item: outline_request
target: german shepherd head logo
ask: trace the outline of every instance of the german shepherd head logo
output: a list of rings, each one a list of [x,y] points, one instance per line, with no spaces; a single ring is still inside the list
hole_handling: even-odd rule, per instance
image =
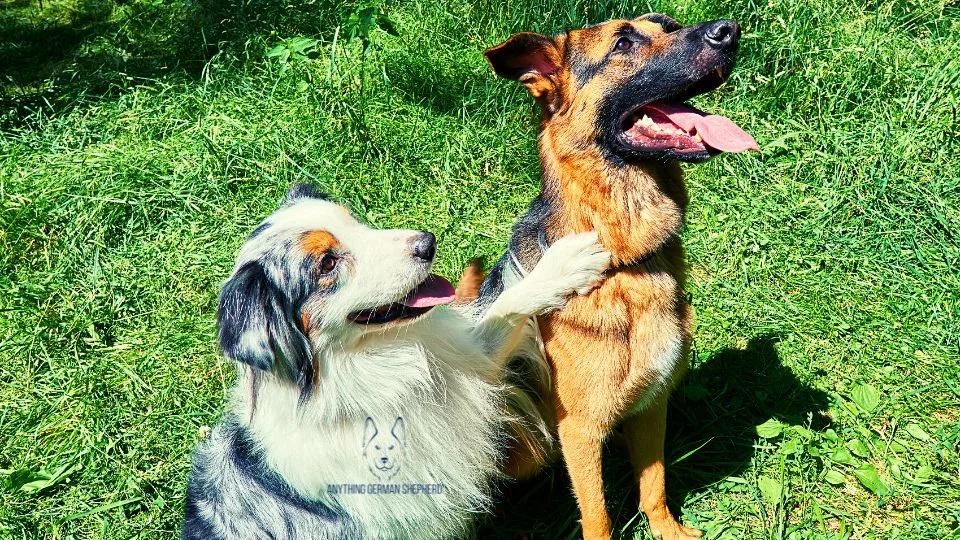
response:
[[[384,481],[392,478],[399,472],[406,445],[404,420],[398,416],[389,432],[382,432],[377,426],[373,418],[367,417],[365,423],[363,439],[363,455],[369,469],[379,480]]]
[[[619,166],[650,160],[669,159],[692,162],[703,161],[720,152],[738,152],[758,148],[753,138],[726,117],[708,114],[683,103],[688,99],[716,88],[726,80],[734,66],[740,33],[737,23],[731,20],[717,20],[685,27],[666,15],[653,13],[629,20],[615,20],[551,37],[529,32],[518,33],[484,53],[496,74],[523,83],[544,110],[543,136],[559,158],[569,160],[591,159]]]

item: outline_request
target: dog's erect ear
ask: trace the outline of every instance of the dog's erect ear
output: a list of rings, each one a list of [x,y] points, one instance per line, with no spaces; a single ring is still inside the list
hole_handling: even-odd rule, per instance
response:
[[[405,427],[404,422],[402,417],[397,417],[394,425],[391,431],[392,435],[400,442],[402,446],[406,446],[405,439]]]
[[[302,330],[298,326],[300,317],[296,316],[297,309],[295,300],[288,298],[271,280],[260,262],[249,262],[238,269],[225,284],[221,292],[218,311],[219,341],[224,354],[231,359],[297,383],[306,392],[313,380],[313,366],[309,341]]]
[[[296,183],[290,187],[285,196],[281,205],[282,206],[287,206],[301,199],[308,198],[323,200],[330,200],[328,196],[311,185],[304,183]]]
[[[378,430],[373,419],[371,417],[367,417],[365,423],[363,441],[363,446],[365,449],[376,436],[378,432]]]
[[[523,83],[534,98],[538,100],[549,114],[556,111],[557,85],[556,74],[562,62],[562,55],[555,41],[549,37],[537,33],[523,32],[514,35],[501,44],[486,50],[484,54],[496,74],[502,77]]]
[[[509,79],[525,82],[525,76],[529,75],[543,77],[550,76],[558,70],[561,62],[560,53],[554,41],[550,38],[541,34],[526,32],[522,32],[512,36],[502,43],[483,52],[485,56],[497,75]]]

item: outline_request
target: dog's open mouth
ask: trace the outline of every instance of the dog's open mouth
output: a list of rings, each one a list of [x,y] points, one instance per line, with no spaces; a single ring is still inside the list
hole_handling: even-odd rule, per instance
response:
[[[673,98],[659,100],[638,106],[625,115],[621,126],[624,141],[631,147],[648,152],[674,151],[677,155],[730,152],[743,152],[747,150],[760,150],[754,138],[728,118],[720,115],[709,114],[684,103],[684,99],[709,91],[723,83],[729,74],[732,65],[716,70],[702,80]]]
[[[707,151],[712,153],[729,152],[743,152],[747,150],[760,150],[752,136],[724,116],[708,114],[684,103],[671,101],[657,101],[640,106],[628,116],[624,126],[624,135],[630,145],[649,151],[672,150],[679,153],[701,153]]]
[[[748,150],[759,150],[756,140],[727,117],[716,114],[708,114],[681,102],[669,101],[655,101],[638,107],[628,116],[624,126],[624,135],[630,145],[649,151],[671,150],[683,154],[695,154],[709,151],[713,153],[728,152],[744,152]]]
[[[440,276],[432,274],[430,276],[407,294],[403,300],[396,302],[357,311],[348,315],[348,319],[358,324],[371,325],[388,323],[393,321],[416,318],[426,313],[436,306],[451,303],[455,298],[455,289],[449,281]]]

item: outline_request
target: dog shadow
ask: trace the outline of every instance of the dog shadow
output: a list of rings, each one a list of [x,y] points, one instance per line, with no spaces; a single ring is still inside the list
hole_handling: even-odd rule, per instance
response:
[[[666,449],[668,501],[676,516],[684,502],[718,481],[739,475],[748,468],[754,453],[756,426],[772,418],[791,425],[808,425],[813,429],[824,429],[830,420],[822,413],[829,405],[828,394],[803,383],[781,360],[775,348],[778,338],[770,334],[752,338],[745,349],[728,348],[714,353],[702,361],[695,360],[684,381],[672,395],[669,409]],[[494,514],[479,525],[478,538],[579,538],[579,513],[566,472],[560,464],[546,473],[528,481],[504,485]],[[608,440],[603,457],[607,504],[613,524],[613,537],[633,538],[636,530],[645,530],[645,519],[637,511],[638,494],[625,447],[616,433]]]

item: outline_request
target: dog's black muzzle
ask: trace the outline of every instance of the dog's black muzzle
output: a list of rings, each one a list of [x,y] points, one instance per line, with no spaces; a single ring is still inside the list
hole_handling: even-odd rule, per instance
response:
[[[672,33],[673,42],[643,64],[630,80],[600,102],[598,110],[599,143],[620,159],[630,161],[653,158],[668,158],[694,162],[708,160],[711,154],[680,155],[672,152],[643,152],[624,144],[622,137],[624,123],[632,114],[643,106],[656,101],[682,102],[715,89],[724,83],[734,68],[741,34],[739,25],[734,20],[715,20],[685,27]]]

